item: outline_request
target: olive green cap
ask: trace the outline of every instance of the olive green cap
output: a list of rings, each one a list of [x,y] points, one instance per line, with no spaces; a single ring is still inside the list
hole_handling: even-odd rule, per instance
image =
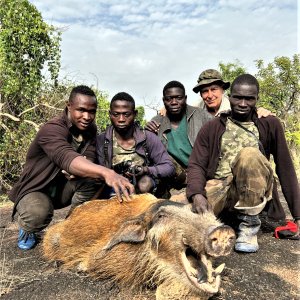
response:
[[[225,82],[223,81],[221,73],[216,70],[212,69],[207,69],[200,74],[197,82],[199,83],[193,88],[193,90],[196,94],[197,93],[200,91],[203,86],[213,84],[211,83],[217,82],[221,82],[224,90],[228,89],[230,85],[230,82]]]

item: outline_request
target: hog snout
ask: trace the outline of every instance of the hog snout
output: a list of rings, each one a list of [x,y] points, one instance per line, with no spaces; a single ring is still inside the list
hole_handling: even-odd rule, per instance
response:
[[[236,238],[234,230],[230,227],[226,225],[216,227],[210,231],[205,241],[205,253],[213,257],[225,256],[229,255],[232,250],[235,243],[235,238]]]

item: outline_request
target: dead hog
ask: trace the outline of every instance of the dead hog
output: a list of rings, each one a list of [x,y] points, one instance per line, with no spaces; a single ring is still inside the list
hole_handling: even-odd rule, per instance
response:
[[[199,215],[192,212],[190,206],[166,200],[160,200],[149,194],[133,196],[132,201],[120,203],[116,199],[106,200],[94,200],[77,207],[67,219],[49,228],[44,237],[42,245],[44,256],[49,260],[61,261],[68,268],[75,267],[101,279],[108,278],[116,282],[119,286],[134,287],[157,287],[156,299],[207,299],[219,290],[220,282],[220,273],[224,267],[224,264],[213,270],[211,258],[228,255],[231,251],[235,240],[234,232],[230,227],[222,225],[211,212]]]

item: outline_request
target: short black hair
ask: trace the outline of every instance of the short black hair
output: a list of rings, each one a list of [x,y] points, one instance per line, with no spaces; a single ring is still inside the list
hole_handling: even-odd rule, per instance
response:
[[[96,96],[93,90],[89,87],[85,85],[80,85],[75,87],[71,90],[71,92],[69,98],[69,102],[72,102],[76,96],[77,94],[81,94],[91,96],[96,98]]]
[[[112,108],[112,106],[113,102],[114,102],[118,100],[123,100],[131,103],[133,107],[133,111],[135,108],[135,101],[131,95],[125,92],[120,92],[118,93],[114,96],[113,97],[111,100],[110,104],[110,108]]]
[[[258,81],[253,75],[249,74],[242,74],[235,78],[231,85],[230,89],[230,93],[232,93],[233,87],[236,85],[244,85],[242,84],[251,85],[255,85],[257,87],[257,91],[259,94],[259,83]]]
[[[185,88],[183,84],[181,82],[173,80],[173,81],[168,82],[164,87],[163,90],[163,95],[165,95],[165,91],[168,89],[173,88],[179,88],[183,90],[183,91],[185,95]]]

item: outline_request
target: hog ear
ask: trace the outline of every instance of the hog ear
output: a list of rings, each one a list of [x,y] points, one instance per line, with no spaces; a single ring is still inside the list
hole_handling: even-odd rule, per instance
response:
[[[120,243],[140,243],[144,241],[146,236],[146,228],[145,224],[143,224],[142,220],[138,219],[140,220],[131,220],[124,223],[108,243],[103,249],[104,250],[110,250],[115,246]]]

